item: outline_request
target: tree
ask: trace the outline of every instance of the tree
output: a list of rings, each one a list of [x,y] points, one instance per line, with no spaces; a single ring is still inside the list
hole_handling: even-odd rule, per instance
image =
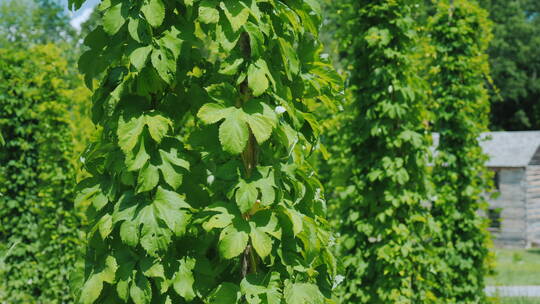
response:
[[[78,62],[90,87],[96,75],[105,74],[93,97],[93,121],[103,128],[100,139],[91,144],[84,156],[86,167],[92,176],[80,184],[78,202],[90,201],[88,214],[92,223],[88,236],[85,283],[81,291],[80,303],[324,303],[329,300],[337,263],[330,251],[331,237],[325,218],[325,203],[321,185],[306,155],[315,148],[319,129],[318,122],[310,112],[310,106],[320,102],[332,103],[339,79],[329,64],[321,59],[317,30],[320,24],[319,5],[314,1],[268,1],[258,0],[216,1],[121,0],[101,2],[102,25],[93,30],[84,40],[89,49]],[[75,8],[83,1],[70,1]]]
[[[63,4],[56,0],[6,0],[0,2],[0,47],[27,49],[37,45],[43,45],[49,43],[56,45],[62,52],[61,58],[67,59],[68,76],[63,78],[73,90],[66,91],[72,101],[68,106],[75,144],[75,157],[72,161],[76,167],[80,167],[79,157],[94,132],[94,127],[88,118],[89,114],[90,93],[83,85],[81,78],[76,69],[76,58],[80,55],[81,51],[78,35],[71,26]],[[95,26],[94,20],[88,20],[84,29]]]
[[[74,29],[70,26],[68,17],[65,12],[64,8],[58,1],[52,0],[5,0],[0,2],[0,48],[11,47],[15,45],[22,47],[37,44],[45,44],[50,43],[61,44],[70,43],[75,34]]]
[[[488,50],[491,74],[493,78],[491,116],[491,129],[508,130],[531,130],[540,129],[540,82],[538,76],[540,69],[540,3],[535,0],[481,0],[481,5],[489,11],[490,18],[493,22],[493,38]]]
[[[345,50],[343,66],[349,67],[352,100],[346,109],[337,141],[342,153],[336,162],[344,164],[350,173],[343,181],[347,190],[338,200],[340,207],[341,252],[346,273],[341,295],[344,303],[435,303],[430,269],[437,263],[432,260],[430,239],[436,228],[427,208],[422,203],[428,200],[428,175],[426,167],[429,144],[425,121],[429,117],[425,107],[426,99],[420,86],[424,82],[418,77],[414,62],[416,57],[414,47],[418,39],[413,18],[413,11],[420,1],[393,1],[341,0],[338,40],[342,41],[341,49]]]
[[[72,147],[72,135],[68,115],[69,93],[72,88],[66,78],[67,62],[61,59],[61,51],[53,45],[33,46],[28,50],[0,49],[0,115],[0,128],[6,144],[0,148],[0,250],[2,258],[0,285],[4,289],[0,295],[0,302],[11,303],[69,303],[74,301],[70,295],[68,281],[70,271],[74,269],[82,248],[81,217],[76,214],[72,203],[75,171],[71,161],[74,157]]]
[[[484,277],[489,269],[488,256],[489,235],[487,229],[487,221],[480,213],[487,205],[484,194],[489,193],[491,178],[485,164],[487,157],[483,152],[479,142],[481,133],[487,131],[489,119],[489,100],[484,80],[489,78],[489,64],[486,52],[491,37],[490,26],[486,11],[478,7],[475,3],[464,0],[454,0],[451,5],[445,1],[438,2],[436,14],[430,18],[428,27],[436,53],[433,63],[431,84],[436,107],[434,128],[439,134],[437,149],[433,172],[433,180],[438,197],[433,201],[432,214],[441,227],[441,233],[436,235],[434,241],[439,255],[444,266],[437,276],[440,285],[437,290],[438,296],[444,303],[485,303]]]

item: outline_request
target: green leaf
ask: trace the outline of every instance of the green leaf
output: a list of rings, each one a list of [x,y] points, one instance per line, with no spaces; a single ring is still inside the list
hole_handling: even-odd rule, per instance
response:
[[[136,17],[137,18],[130,18],[128,25],[128,31],[130,36],[136,41],[140,43],[146,44],[148,45],[152,43],[152,28],[145,19],[140,18]]]
[[[219,285],[212,293],[209,298],[209,303],[216,304],[229,304],[238,303],[241,295],[239,286],[228,282],[226,282]]]
[[[159,144],[163,138],[166,134],[169,129],[173,125],[171,120],[161,115],[157,114],[151,114],[145,116],[145,121],[150,133],[151,137]]]
[[[243,278],[240,284],[241,291],[245,298],[248,304],[258,304],[262,303],[261,298],[267,290],[266,286],[264,286],[264,281],[265,277],[259,275],[253,274],[249,274]]]
[[[120,198],[118,202],[114,205],[113,219],[113,223],[117,223],[124,220],[131,220],[135,217],[136,213],[137,207],[139,203],[138,201],[134,199],[133,192],[127,190]]]
[[[144,140],[141,140],[139,145],[139,149],[134,159],[132,153],[128,153],[128,157],[126,157],[126,163],[128,171],[134,171],[139,170],[147,163],[150,158],[150,157],[146,151],[145,146]]]
[[[291,79],[292,75],[297,75],[300,70],[300,63],[298,59],[298,56],[295,51],[291,44],[283,38],[280,37],[278,41],[281,49],[283,61],[289,63],[285,65],[286,71],[289,79]]]
[[[250,232],[250,236],[253,247],[259,256],[263,259],[268,256],[271,252],[272,246],[272,240],[263,230],[256,227],[254,223],[250,223],[251,228]]]
[[[164,179],[166,183],[174,189],[176,189],[182,184],[183,178],[183,174],[177,171],[180,169],[175,169],[167,159],[162,158],[162,164],[158,166],[159,170],[161,171]]]
[[[316,0],[304,0],[305,3],[309,5],[309,6],[313,11],[315,14],[320,15],[321,15],[322,11],[320,2]]]
[[[117,264],[115,259],[111,256],[107,256],[104,265],[100,265],[103,267],[101,271],[97,273],[92,274],[83,286],[79,300],[80,304],[90,304],[94,303],[98,299],[103,288],[103,282],[113,283],[115,278],[115,273],[117,269]]]
[[[139,193],[153,190],[157,185],[159,181],[159,173],[157,167],[149,163],[147,163],[139,173],[138,178],[138,182],[137,193]]]
[[[180,265],[173,282],[173,287],[176,292],[187,301],[193,300],[196,296],[193,286],[195,281],[193,275],[193,270],[195,266],[196,261],[194,258],[186,257],[180,261]]]
[[[269,87],[269,83],[267,78],[265,70],[258,62],[250,65],[248,69],[248,85],[252,92],[255,97],[262,95]],[[263,61],[260,58],[259,61]]]
[[[222,230],[219,238],[219,242],[218,246],[221,256],[226,259],[231,259],[236,257],[240,255],[245,249],[248,243],[249,237],[248,233],[245,231],[237,229],[233,223]]]
[[[258,25],[248,21],[244,28],[248,34],[250,38],[250,42],[251,56],[255,58],[260,57],[261,54],[264,50],[264,38],[263,34],[258,26]]]
[[[82,289],[81,294],[79,301],[82,304],[92,304],[98,299],[100,294],[103,287],[103,281],[100,274],[94,274],[86,281]]]
[[[324,304],[324,298],[319,289],[317,285],[305,283],[293,283],[287,282],[285,285],[284,296],[287,304]]]
[[[120,227],[120,235],[122,242],[128,245],[129,246],[133,247],[137,246],[137,245],[139,241],[139,225],[135,221],[127,220],[122,223]]]
[[[143,270],[143,274],[147,277],[158,278],[164,279],[165,281],[165,272],[164,268],[159,259],[149,258],[151,257],[145,257],[140,263],[141,270]]]
[[[105,239],[112,231],[112,216],[109,214],[104,214],[106,215],[102,216],[99,222],[99,231],[102,239]]]
[[[117,282],[116,286],[116,290],[119,298],[125,302],[127,302],[129,298],[129,283],[131,279],[129,278],[127,279],[121,279]]]
[[[242,214],[247,212],[252,209],[253,205],[256,203],[259,193],[254,183],[248,183],[243,180],[241,180],[238,185],[235,195],[236,202]]]
[[[101,273],[101,276],[104,282],[111,284],[115,281],[115,275],[118,268],[118,265],[115,258],[112,256],[107,256],[105,259],[105,264],[103,269]]]
[[[282,303],[282,299],[281,284],[282,280],[280,276],[279,272],[272,272],[270,276],[268,285],[266,293],[267,293],[267,297],[268,303],[266,304],[280,304]]]
[[[237,31],[247,22],[250,12],[249,8],[241,1],[224,1],[220,3],[220,7],[224,10],[225,15],[231,24],[233,31]]]
[[[215,101],[225,104],[234,105],[239,96],[235,87],[228,83],[221,83],[219,84],[214,84],[207,87],[205,89],[210,97]]]
[[[91,202],[92,200],[92,204],[96,210],[97,211],[101,210],[108,202],[108,200],[106,196],[102,193],[100,192],[98,193],[92,197]]]
[[[312,67],[311,66],[310,73],[311,73],[318,76],[320,79],[334,86],[340,86],[342,83],[342,79],[336,71],[329,65],[328,65],[319,64]]]
[[[256,181],[256,187],[260,190],[261,194],[260,202],[261,200],[261,205],[266,206],[272,205],[274,203],[276,194],[275,188],[277,188],[274,177],[273,171],[269,170],[268,173],[264,172],[260,172],[266,177],[260,179]]]
[[[131,37],[136,41],[140,43],[142,42],[142,40],[139,33],[139,19],[137,18],[130,18],[128,22],[128,31]]]
[[[270,138],[273,128],[272,121],[268,118],[264,116],[260,115],[245,115],[245,119],[254,135],[256,140],[260,145]]]
[[[188,170],[190,169],[190,163],[187,161],[181,158],[179,158],[177,154],[178,154],[177,149],[173,147],[168,152],[162,149],[159,150],[160,155],[162,159],[167,161],[170,163]]]
[[[228,23],[220,22],[216,27],[216,36],[215,40],[219,43],[220,48],[219,51],[227,53],[231,52],[237,44],[240,38],[240,31],[235,32],[232,28]]]
[[[178,37],[181,33],[175,28],[177,27],[172,27],[170,30],[166,31],[162,37],[158,40],[159,45],[163,48],[167,49],[168,50],[172,53],[173,57],[175,60],[179,57],[183,43],[184,41]]]
[[[216,1],[212,0],[203,0],[200,5],[199,8],[199,21],[206,24],[217,23],[219,20],[219,12],[216,8]]]
[[[105,31],[110,35],[115,35],[124,24],[126,20],[122,15],[122,8],[123,2],[121,2],[109,8],[105,13],[103,17],[103,27]]]
[[[303,229],[303,215],[297,211],[293,209],[289,209],[288,208],[284,209],[285,213],[289,218],[290,219],[293,226],[293,232],[295,236],[300,233]]]
[[[367,32],[365,35],[365,39],[368,43],[369,46],[374,46],[378,44],[378,46],[382,47],[387,45],[391,40],[391,34],[389,30],[387,29],[380,29],[376,27],[371,27]]]
[[[135,304],[149,304],[152,299],[152,292],[150,283],[146,277],[139,272],[136,277],[134,284],[131,284],[130,290],[130,294],[131,298]]]
[[[103,48],[106,44],[108,38],[109,38],[102,26],[97,26],[94,30],[90,32],[86,38],[84,40],[84,45],[88,46],[89,48],[98,50]]]
[[[180,236],[185,233],[185,231],[191,216],[184,210],[190,208],[190,207],[183,199],[180,195],[175,192],[158,187],[155,199],[153,203],[155,209],[155,213],[160,219],[164,221],[169,228],[174,232],[176,236]]]
[[[244,61],[244,59],[242,58],[238,58],[231,62],[227,61],[221,62],[219,73],[225,75],[231,76],[236,74]]]
[[[214,213],[207,221],[202,224],[203,229],[209,231],[215,228],[224,228],[231,224],[233,219],[235,218],[235,215],[230,212],[230,203],[220,202],[207,207],[204,211]]]
[[[117,134],[119,142],[118,144],[121,149],[126,153],[131,152],[137,143],[142,132],[144,127],[144,115],[139,117],[134,117],[126,122],[121,116],[118,125]]]
[[[79,206],[86,202],[87,201],[91,200],[93,196],[94,196],[98,193],[100,193],[100,189],[99,184],[92,183],[91,185],[85,185],[84,189],[81,186],[84,182],[88,183],[92,180],[88,179],[87,179],[82,181],[79,185],[80,189],[81,189],[75,198],[74,202],[75,206]]]
[[[255,224],[259,230],[278,239],[281,239],[281,228],[279,220],[277,216],[270,210],[262,210],[253,215],[250,221]]]
[[[158,221],[158,217],[155,213],[155,207],[152,205],[146,205],[139,213],[137,220],[142,225],[140,242],[143,248],[152,256],[157,256],[157,252],[162,252],[166,250],[171,242],[172,233],[170,229],[161,227]]]
[[[205,103],[200,109],[197,114],[197,117],[201,119],[204,123],[209,124],[213,124],[223,119],[229,115],[233,110],[234,112],[234,107],[225,108],[224,106],[216,103]]]
[[[240,154],[244,149],[247,143],[249,135],[249,131],[243,117],[243,111],[237,109],[229,114],[225,120],[219,127],[219,139],[222,146],[224,150],[233,154]]]
[[[131,53],[130,57],[130,61],[133,65],[139,71],[143,68],[147,61],[149,55],[152,50],[152,46],[143,46],[145,47],[140,47],[136,49]]]
[[[167,52],[160,48],[161,49],[154,49],[151,55],[151,61],[153,66],[158,73],[158,74],[163,80],[169,84],[173,82],[175,76],[176,68],[176,59],[167,57]]]
[[[163,22],[165,15],[165,6],[162,0],[149,0],[145,2],[141,8],[143,14],[150,25],[155,28],[159,27]]]
[[[86,0],[68,0],[68,9],[73,10],[78,10],[82,5],[85,1]]]

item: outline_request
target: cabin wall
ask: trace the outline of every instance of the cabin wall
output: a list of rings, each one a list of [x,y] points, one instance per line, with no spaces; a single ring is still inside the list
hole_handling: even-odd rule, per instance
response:
[[[496,245],[502,247],[526,247],[528,243],[527,234],[528,230],[527,209],[527,187],[526,172],[525,168],[495,168],[495,171],[498,172],[498,178],[499,196],[494,199],[489,199],[489,209],[500,209],[500,219],[501,223],[500,228],[491,228],[493,238]]]
[[[526,188],[527,214],[528,236],[527,243],[528,246],[540,246],[540,163],[537,165],[529,165],[526,170],[526,178],[527,186]]]

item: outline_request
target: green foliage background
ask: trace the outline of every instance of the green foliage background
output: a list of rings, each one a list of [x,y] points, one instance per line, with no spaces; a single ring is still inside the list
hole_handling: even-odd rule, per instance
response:
[[[337,263],[330,250],[332,239],[327,226],[322,186],[306,157],[316,146],[320,124],[310,111],[319,103],[333,104],[340,80],[329,63],[320,58],[321,46],[317,39],[321,10],[316,1],[187,1],[153,0],[138,2],[127,1],[101,1],[102,23],[85,38],[89,50],[80,57],[79,65],[90,87],[95,77],[105,75],[93,98],[93,119],[103,130],[98,140],[91,144],[84,156],[86,167],[91,176],[80,184],[77,203],[90,202],[88,215],[92,223],[88,236],[85,283],[81,290],[82,303],[277,303],[329,303]],[[76,8],[83,1],[71,1]]]
[[[488,49],[490,67],[493,83],[490,87],[491,107],[490,128],[494,130],[540,130],[540,83],[539,79],[540,63],[540,2],[536,0],[479,0],[480,6],[489,11],[489,18],[493,23],[493,38]]]
[[[70,294],[70,286],[78,281],[77,275],[70,275],[73,269],[81,266],[84,238],[83,227],[84,217],[73,206],[75,178],[85,175],[80,170],[81,164],[79,157],[94,132],[94,128],[89,118],[89,90],[82,86],[82,81],[76,72],[73,61],[79,50],[77,34],[72,28],[63,6],[56,0],[12,1],[0,1],[0,45],[1,49],[0,130],[6,142],[0,149],[0,195],[0,205],[2,222],[0,226],[0,254],[3,258],[0,264],[0,300],[9,303],[73,303],[74,299]]]
[[[86,46],[79,46],[80,35],[72,30],[62,6],[55,0],[7,0],[0,2],[0,144],[0,226],[0,286],[0,300],[16,303],[72,303],[66,282],[81,252],[83,217],[76,213],[87,207],[90,220],[84,286],[76,276],[69,279],[82,303],[333,303],[332,291],[341,280],[331,248],[344,255],[344,279],[338,293],[344,303],[484,303],[483,278],[488,270],[486,223],[477,213],[486,204],[482,195],[490,186],[477,136],[487,130],[489,103],[484,84],[490,84],[493,98],[504,98],[493,105],[492,124],[495,128],[518,129],[538,127],[536,67],[538,7],[532,0],[481,0],[495,22],[495,38],[489,48],[495,86],[491,81],[485,52],[491,37],[486,13],[472,1],[454,0],[452,10],[444,0],[433,6],[426,1],[323,1],[330,20],[321,20],[319,0],[249,0],[229,1],[207,0],[104,0],[82,31]],[[433,171],[426,170],[430,131],[441,133]],[[94,88],[93,109],[88,106],[89,92],[73,68],[82,48],[85,52],[78,61],[88,86]],[[331,68],[327,57],[338,60],[349,89],[340,94],[341,78]],[[321,37],[330,44],[325,55],[317,38],[320,24],[331,23]],[[74,180],[88,177],[79,184],[76,209],[72,206]],[[326,214],[342,232],[336,244]],[[331,204],[327,210],[322,184],[329,188]],[[320,162],[309,156],[318,151],[326,158]],[[323,171],[324,183],[318,182],[317,170]],[[73,0],[70,5],[77,8],[84,0]],[[94,133],[93,144],[84,149]],[[425,37],[414,32],[421,27]],[[100,130],[96,133],[90,115]],[[336,96],[346,101],[337,105]],[[82,161],[87,172],[79,171]]]
[[[488,20],[486,11],[472,1],[456,0],[451,3],[442,0],[437,5],[435,15],[429,19],[428,24],[431,42],[435,49],[435,57],[431,65],[430,76],[435,116],[434,129],[439,134],[433,171],[433,182],[437,192],[431,210],[434,218],[441,227],[441,233],[435,236],[434,241],[441,267],[436,276],[440,285],[437,289],[437,297],[445,303],[485,303],[484,286],[484,279],[489,269],[488,255],[489,239],[487,228],[487,220],[480,211],[485,211],[487,204],[485,196],[491,190],[491,174],[485,166],[487,158],[479,144],[481,133],[487,131],[490,104],[485,86],[489,75],[489,64],[486,52],[491,36],[491,24]]]
[[[65,303],[73,301],[69,292],[69,275],[81,253],[83,241],[81,217],[76,215],[72,204],[74,183],[73,150],[72,131],[70,127],[68,107],[72,90],[71,82],[67,79],[67,62],[60,59],[61,51],[53,45],[34,46],[29,50],[0,49],[0,124],[5,143],[0,152],[0,252],[10,252],[4,259],[0,282],[4,290],[0,300],[12,303]]]

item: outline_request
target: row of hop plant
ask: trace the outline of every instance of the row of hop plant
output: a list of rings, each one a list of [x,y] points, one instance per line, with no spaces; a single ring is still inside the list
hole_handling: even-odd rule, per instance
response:
[[[66,303],[74,301],[74,296],[70,294],[70,273],[80,259],[84,247],[83,218],[73,207],[76,168],[73,160],[75,159],[72,120],[74,97],[81,87],[67,76],[68,62],[61,58],[62,50],[53,44],[34,46],[27,50],[11,48],[0,49],[0,130],[3,140],[0,144],[0,303]]]
[[[337,42],[347,81],[344,95],[342,80],[325,55],[318,37],[322,22],[320,2],[313,0],[143,0],[103,0],[98,7],[102,23],[84,39],[88,50],[78,61],[86,83],[93,90],[91,118],[100,131],[81,157],[88,176],[78,184],[76,204],[86,206],[88,222],[84,279],[74,292],[80,303],[265,303],[269,304],[368,303],[484,303],[483,278],[487,270],[485,222],[478,214],[484,203],[482,193],[490,189],[477,136],[487,128],[488,103],[483,85],[488,72],[484,53],[490,32],[486,14],[471,1],[457,0],[430,6],[431,16],[419,13],[420,0],[340,0],[332,5]],[[72,302],[47,293],[43,285],[31,290],[18,283],[8,286],[8,300],[19,301],[9,290],[53,303]],[[66,139],[66,124],[31,120],[41,132],[50,126],[53,138]],[[440,132],[438,155],[428,158],[432,130]],[[40,147],[51,157],[58,154],[59,142],[45,140]],[[432,46],[431,58],[422,58],[424,65],[418,66],[421,40]],[[330,160],[313,161],[313,152],[325,150],[329,146]],[[46,205],[60,214],[73,212],[67,204]],[[344,110],[323,121],[318,114],[340,108]],[[62,240],[57,247],[76,253],[77,242],[66,248]],[[56,264],[40,264],[44,269],[69,270]],[[5,134],[8,152],[14,137],[9,130]],[[70,0],[70,8],[80,8],[85,0]],[[51,177],[60,169],[47,167],[44,174]],[[424,23],[426,31],[419,31],[418,20]],[[38,224],[52,230],[50,221]],[[47,197],[57,195],[48,187]],[[322,184],[316,168],[322,168]],[[327,185],[328,209],[323,185]],[[6,125],[16,128],[15,119]]]
[[[336,292],[344,303],[485,303],[484,281],[491,264],[488,252],[490,241],[487,232],[487,221],[480,213],[486,206],[485,195],[491,191],[491,177],[485,166],[486,157],[480,147],[480,133],[487,131],[489,110],[488,96],[484,86],[489,79],[488,59],[485,54],[491,35],[487,13],[472,0],[440,1],[430,4],[412,0],[400,1],[342,1],[338,3],[333,18],[339,42],[337,48],[342,51],[341,65],[349,76],[347,84],[350,96],[343,114],[326,123],[333,154],[325,171],[325,183],[332,185],[328,203],[333,205],[340,231],[339,252],[343,257],[345,280],[343,286]],[[436,147],[432,155],[430,147]]]

